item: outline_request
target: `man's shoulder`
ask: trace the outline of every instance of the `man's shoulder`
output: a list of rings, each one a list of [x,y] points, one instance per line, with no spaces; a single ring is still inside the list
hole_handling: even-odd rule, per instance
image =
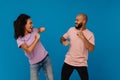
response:
[[[91,30],[87,29],[86,30],[88,33],[93,35],[93,32]]]
[[[76,28],[74,27],[70,27],[69,30],[74,30]]]
[[[71,27],[69,28],[71,29],[75,29],[75,27],[73,26]]]

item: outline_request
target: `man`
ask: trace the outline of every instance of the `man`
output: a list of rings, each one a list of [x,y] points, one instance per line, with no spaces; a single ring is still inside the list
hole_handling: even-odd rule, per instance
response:
[[[87,15],[83,14],[80,14],[76,16],[75,25],[76,23],[75,27],[70,28],[67,33],[64,34],[62,38],[61,36],[61,43],[66,46],[68,46],[70,43],[70,47],[69,50],[66,55],[66,57],[64,61],[63,68],[62,66],[61,80],[69,80],[69,78],[75,68],[79,74],[79,75],[81,79],[82,80],[87,80],[89,79],[87,67],[88,65],[87,66],[88,55],[88,51],[93,51],[94,49],[94,37],[93,33],[86,28],[87,19]],[[69,42],[68,40],[69,38]]]

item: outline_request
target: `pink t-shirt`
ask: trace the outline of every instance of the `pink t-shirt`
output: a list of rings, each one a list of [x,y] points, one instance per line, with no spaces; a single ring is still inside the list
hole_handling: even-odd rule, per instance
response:
[[[43,60],[46,56],[48,53],[43,46],[39,40],[35,47],[31,53],[26,53],[28,52],[24,51],[26,56],[28,57],[29,61],[30,64],[34,64],[39,62]],[[32,43],[35,39],[35,35],[38,33],[38,29],[33,29],[33,31],[29,34],[28,34],[23,37],[19,37],[17,40],[18,47],[20,47],[23,43],[24,45],[24,43],[28,45],[28,46],[32,44]]]
[[[66,63],[73,66],[89,66],[87,65],[88,55],[88,48],[87,50],[83,42],[80,38],[80,37],[77,36],[77,33],[80,31],[78,30],[74,27],[73,27],[69,29],[68,32],[63,35],[64,38],[66,39],[70,39],[70,47],[66,55],[66,57],[64,61]],[[94,36],[92,32],[91,32],[87,29],[83,31],[82,31],[84,35],[89,42],[94,45]]]

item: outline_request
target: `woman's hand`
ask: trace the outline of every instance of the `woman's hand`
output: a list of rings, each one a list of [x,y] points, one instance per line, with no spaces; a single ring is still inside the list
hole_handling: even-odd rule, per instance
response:
[[[35,36],[35,39],[39,40],[40,36],[38,32]]]
[[[39,32],[44,32],[45,31],[45,27],[40,27],[39,30]]]

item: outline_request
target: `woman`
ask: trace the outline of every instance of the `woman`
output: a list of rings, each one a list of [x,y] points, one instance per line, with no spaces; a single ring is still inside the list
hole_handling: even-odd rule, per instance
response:
[[[14,37],[16,40],[19,48],[22,48],[24,50],[25,54],[28,58],[30,65],[30,70],[31,78],[29,79],[34,80],[38,80],[39,78],[39,73],[41,68],[43,68],[47,80],[53,80],[53,76],[51,63],[49,58],[48,53],[43,46],[39,40],[40,36],[38,33],[38,32],[42,32],[46,30],[45,29],[44,27],[38,28],[33,28],[32,20],[31,19],[29,15],[24,14],[20,14],[16,20],[14,22]]]

